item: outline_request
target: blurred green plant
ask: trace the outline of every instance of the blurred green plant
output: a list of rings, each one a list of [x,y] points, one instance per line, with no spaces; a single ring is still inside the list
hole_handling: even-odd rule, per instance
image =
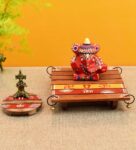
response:
[[[36,7],[38,4],[40,8],[43,4],[44,5],[47,7],[51,7],[51,3],[47,2],[45,1],[47,0],[0,0],[0,53],[2,53],[6,50],[10,50],[14,49],[13,46],[14,48],[13,44],[15,40],[14,37],[20,37],[20,39],[18,45],[20,45],[20,50],[25,51],[27,48],[26,35],[27,37],[28,30],[19,25],[16,21],[16,17],[17,19],[20,15],[20,9],[22,5],[26,4],[26,3],[35,5]]]
[[[18,43],[15,44],[18,45],[19,45],[19,51],[28,51],[29,47],[28,49],[27,40],[27,36],[28,30],[19,25],[16,21],[16,18],[20,17],[20,10],[21,6],[22,6],[27,3],[28,4],[32,4],[32,5],[37,7],[34,8],[38,8],[37,6],[42,7],[43,6],[47,8],[51,7],[52,5],[51,3],[45,0],[0,0],[0,70],[3,71],[2,63],[6,60],[6,58],[3,53],[7,50],[12,50],[16,49],[14,46],[15,43],[13,42],[17,42],[15,39],[15,37],[19,37],[19,39]]]

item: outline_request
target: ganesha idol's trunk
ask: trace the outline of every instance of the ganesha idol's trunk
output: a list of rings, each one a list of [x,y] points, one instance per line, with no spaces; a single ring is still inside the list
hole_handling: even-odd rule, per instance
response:
[[[87,72],[87,73],[91,74],[95,72],[96,72],[97,68],[95,62],[94,61],[94,57],[93,59],[91,54],[85,54],[84,65]]]

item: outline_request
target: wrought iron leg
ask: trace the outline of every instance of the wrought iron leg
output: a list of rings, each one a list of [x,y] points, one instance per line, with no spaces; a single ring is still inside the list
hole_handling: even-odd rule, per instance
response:
[[[122,74],[123,70],[121,67],[115,67],[112,69],[116,69],[120,70],[120,76]]]
[[[134,104],[135,98],[135,96],[131,94],[126,95],[125,97],[129,96],[133,99],[131,101],[129,100],[124,100],[125,103],[127,108],[130,108],[130,106],[133,102]]]
[[[51,77],[52,74],[51,73],[53,69],[57,69],[55,67],[51,66],[47,67],[46,70],[47,74]],[[51,70],[51,71],[48,70],[52,69]]]
[[[51,98],[55,97],[53,98],[58,98],[58,96],[54,95],[52,95],[48,97],[47,100],[47,104],[50,106],[54,106],[58,103],[56,102],[49,101],[51,100]]]

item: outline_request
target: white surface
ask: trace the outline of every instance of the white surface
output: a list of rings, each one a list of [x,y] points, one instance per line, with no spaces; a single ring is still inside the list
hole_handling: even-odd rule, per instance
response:
[[[50,91],[50,80],[46,72],[46,68],[42,67],[20,68],[13,67],[15,68],[5,68],[4,72],[0,74],[0,101],[6,97],[15,93],[16,91],[16,84],[15,75],[18,74],[19,69],[21,69],[23,73],[27,75],[27,79],[26,82],[28,86],[27,91],[34,93],[38,95],[42,98],[44,103],[42,111],[41,111],[35,115],[27,117],[11,117],[4,114],[0,109],[0,150],[136,150],[136,103],[132,105],[131,109],[126,109],[125,105],[122,101],[119,105],[117,110],[110,110],[105,108],[97,107],[72,108],[67,111],[55,110],[54,113],[46,103],[46,99],[49,95]],[[124,81],[129,93],[136,95],[136,67],[123,67],[123,77]]]

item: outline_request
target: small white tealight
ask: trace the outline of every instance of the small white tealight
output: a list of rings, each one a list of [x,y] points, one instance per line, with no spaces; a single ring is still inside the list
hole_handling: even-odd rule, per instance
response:
[[[85,44],[90,44],[90,39],[89,38],[85,38],[84,43]]]

